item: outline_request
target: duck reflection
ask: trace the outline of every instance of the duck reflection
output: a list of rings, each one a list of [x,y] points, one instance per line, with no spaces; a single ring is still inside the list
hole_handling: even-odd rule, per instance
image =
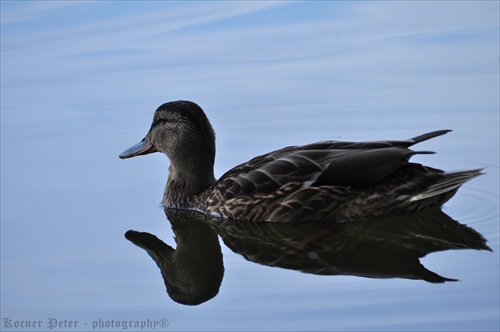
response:
[[[175,236],[176,250],[150,233],[131,231],[125,232],[125,237],[134,244],[146,250],[159,267],[166,285],[167,292],[172,299],[179,303],[189,305],[196,305],[207,301],[217,295],[223,278],[224,271],[222,254],[217,235],[209,224],[202,221],[203,215],[196,212],[170,209],[165,211],[170,222]]]
[[[247,260],[264,265],[294,270],[317,275],[347,275],[374,278],[401,278],[423,280],[433,283],[440,283],[457,280],[441,276],[427,269],[418,260],[431,252],[458,249],[491,250],[483,236],[473,229],[454,220],[438,209],[415,215],[335,224],[316,224],[310,225],[238,222],[213,218],[197,212],[166,209],[166,214],[174,232],[177,245],[175,250],[151,234],[127,231],[126,238],[147,251],[161,270],[170,297],[179,303],[195,305],[205,302],[217,294],[222,280],[224,271],[221,250],[217,237],[219,235],[227,247]]]
[[[438,208],[424,213],[415,215],[362,221],[339,224],[302,226],[298,225],[252,224],[241,225],[241,223],[227,222],[213,225],[225,244],[235,252],[240,254],[248,260],[265,265],[297,270],[307,273],[322,275],[348,275],[373,278],[402,278],[423,280],[434,283],[457,280],[443,277],[426,269],[418,259],[432,252],[454,249],[480,249],[491,250],[486,244],[486,240],[476,231],[455,221]]]

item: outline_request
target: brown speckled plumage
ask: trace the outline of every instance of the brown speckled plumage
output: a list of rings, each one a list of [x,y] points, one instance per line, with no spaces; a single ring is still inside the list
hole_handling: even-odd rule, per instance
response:
[[[481,169],[449,173],[408,161],[415,154],[433,153],[425,151],[419,152],[408,149],[415,144],[445,134],[450,130],[435,131],[406,140],[394,141],[354,142],[324,141],[301,146],[288,147],[259,156],[230,170],[216,182],[213,173],[215,154],[215,134],[203,110],[193,102],[177,101],[161,105],[155,113],[151,129],[142,141],[121,154],[121,159],[159,151],[165,153],[170,160],[169,176],[162,203],[168,207],[197,210],[227,218],[252,221],[296,222],[341,221],[411,214],[441,205],[453,196],[461,184],[481,174]]]

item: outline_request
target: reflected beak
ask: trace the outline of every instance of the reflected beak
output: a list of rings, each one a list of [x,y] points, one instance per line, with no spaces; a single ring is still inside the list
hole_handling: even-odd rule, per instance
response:
[[[158,151],[154,146],[149,143],[148,144],[144,138],[142,141],[135,145],[129,148],[120,154],[119,157],[122,159],[129,158],[141,155],[143,155],[151,153],[158,152]]]

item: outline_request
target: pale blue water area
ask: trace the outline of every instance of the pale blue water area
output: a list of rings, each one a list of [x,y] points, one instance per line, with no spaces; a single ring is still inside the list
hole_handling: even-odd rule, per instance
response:
[[[115,321],[169,321],[156,330],[394,330],[499,331],[499,324],[499,214],[499,3],[495,1],[444,1],[204,2],[1,1],[1,331],[45,331],[50,317],[64,325],[58,330],[124,330]],[[146,135],[154,110],[166,100],[191,99],[204,108],[218,136],[216,175],[259,154],[286,146],[328,139],[349,140],[404,139],[437,129],[454,129],[450,134],[419,144],[418,149],[437,151],[436,155],[415,156],[413,160],[447,170],[486,167],[486,174],[464,185],[443,210],[448,216],[484,235],[493,251],[465,249],[431,253],[420,260],[428,270],[461,281],[441,284],[398,278],[382,279],[351,276],[323,276],[250,262],[220,241],[225,273],[217,296],[197,306],[181,305],[168,297],[160,271],[148,254],[123,237],[128,229],[151,233],[175,248],[174,232],[159,203],[167,177],[168,159],[158,154],[122,161],[117,155]],[[20,327],[40,319],[43,326]],[[64,320],[78,321],[74,326]]]

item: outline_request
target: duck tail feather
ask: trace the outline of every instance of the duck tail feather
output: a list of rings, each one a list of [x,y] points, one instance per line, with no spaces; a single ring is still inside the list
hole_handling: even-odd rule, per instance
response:
[[[421,279],[430,283],[437,283],[454,282],[459,280],[457,279],[447,278],[437,274],[427,269],[422,265],[420,263],[415,267],[414,267],[412,272]]]
[[[413,156],[419,154],[436,154],[436,152],[432,151],[414,151],[410,150],[407,154],[406,152],[406,156],[408,159]]]
[[[452,131],[453,130],[437,130],[439,131],[435,131],[431,132],[421,135],[412,138],[409,140],[413,142],[412,143],[411,145],[419,143],[430,139],[436,137],[440,136]]]
[[[483,175],[483,168],[478,169],[445,173],[443,177],[435,184],[430,186],[427,190],[416,195],[411,198],[411,201],[416,201],[421,200],[440,195],[444,193],[449,192],[456,189],[462,185],[466,182],[478,176]]]

